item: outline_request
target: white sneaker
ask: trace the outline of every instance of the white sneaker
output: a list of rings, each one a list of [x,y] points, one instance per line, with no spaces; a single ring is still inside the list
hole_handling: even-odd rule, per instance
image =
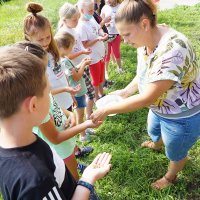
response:
[[[85,133],[91,135],[95,135],[96,133],[96,131],[95,130],[91,128],[87,128],[85,131]]]
[[[91,140],[90,135],[88,134],[83,135],[85,136],[80,136],[80,140],[79,138],[80,142],[90,142]]]

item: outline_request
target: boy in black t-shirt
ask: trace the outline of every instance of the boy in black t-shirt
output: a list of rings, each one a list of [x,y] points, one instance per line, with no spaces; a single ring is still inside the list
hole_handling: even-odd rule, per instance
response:
[[[0,49],[0,125],[1,129],[0,140],[0,189],[5,200],[11,200],[18,199],[22,200],[71,199],[78,200],[89,199],[90,192],[93,192],[93,185],[95,181],[103,177],[109,171],[110,167],[109,163],[111,156],[106,153],[98,155],[89,167],[85,171],[82,176],[77,185],[70,173],[66,168],[62,160],[45,142],[32,133],[32,127],[40,124],[47,114],[49,109],[49,85],[45,73],[46,67],[42,60],[28,52],[15,47],[6,47]]]

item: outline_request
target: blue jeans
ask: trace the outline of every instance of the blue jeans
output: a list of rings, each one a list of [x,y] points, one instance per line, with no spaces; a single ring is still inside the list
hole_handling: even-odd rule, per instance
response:
[[[78,108],[85,108],[87,104],[86,103],[86,99],[85,95],[77,97],[75,95],[75,99],[76,99],[78,106]]]
[[[186,157],[188,153],[189,150],[198,139],[200,135],[200,113],[197,114],[191,117],[178,119],[169,119],[161,117],[156,114],[150,110],[148,116],[148,120],[147,127],[148,133],[151,138],[153,142],[157,142],[162,138],[163,142],[165,146],[165,152],[167,157],[172,161],[179,161]]]

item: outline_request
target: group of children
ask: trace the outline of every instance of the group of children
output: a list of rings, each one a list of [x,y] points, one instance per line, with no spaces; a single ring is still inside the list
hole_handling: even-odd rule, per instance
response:
[[[10,88],[5,92],[1,91],[3,96],[1,106],[0,124],[2,138],[0,143],[1,167],[3,173],[7,166],[10,170],[11,164],[7,161],[15,156],[16,158],[21,157],[17,164],[13,164],[14,168],[20,168],[24,164],[23,169],[25,174],[24,178],[21,171],[15,181],[11,184],[9,180],[14,179],[17,172],[13,169],[13,174],[8,175],[12,178],[5,177],[6,172],[0,175],[1,180],[6,180],[1,185],[1,192],[6,199],[47,199],[51,191],[55,196],[70,199],[76,192],[74,193],[76,185],[75,181],[79,181],[79,175],[77,169],[77,161],[75,155],[75,151],[80,151],[76,144],[75,138],[80,132],[80,141],[82,142],[90,140],[90,135],[95,134],[93,129],[99,126],[102,122],[100,121],[95,124],[89,119],[93,109],[95,101],[104,96],[103,85],[105,82],[105,62],[107,70],[111,52],[111,50],[114,55],[119,68],[121,70],[120,49],[120,37],[116,30],[114,23],[113,16],[119,6],[116,0],[109,0],[101,17],[100,13],[94,12],[95,5],[93,0],[81,0],[75,5],[66,3],[60,8],[59,13],[60,20],[56,34],[53,36],[51,25],[48,19],[42,15],[37,14],[44,9],[40,4],[32,3],[27,4],[27,11],[31,13],[24,18],[24,35],[25,41],[19,42],[2,50],[1,55],[0,74],[1,72],[0,87],[5,88]],[[78,184],[89,189],[90,193],[86,192],[86,198],[91,193],[94,197],[90,199],[99,199],[94,191],[93,185],[95,181],[104,176],[110,169],[110,154],[104,153],[97,156],[93,162],[88,168],[96,172],[91,175],[87,172],[87,168]],[[58,157],[62,158],[67,167],[66,171]],[[30,171],[34,178],[28,184]],[[17,181],[22,181],[23,185],[17,185]],[[99,21],[94,18],[95,13],[97,14]],[[8,192],[7,187],[13,188]],[[9,54],[9,60],[5,56]],[[67,183],[72,185],[66,187]],[[63,186],[66,186],[64,193]],[[42,142],[41,137],[46,143]],[[33,165],[42,165],[36,167]],[[110,9],[108,13],[106,9]],[[50,145],[50,149],[46,144]]]

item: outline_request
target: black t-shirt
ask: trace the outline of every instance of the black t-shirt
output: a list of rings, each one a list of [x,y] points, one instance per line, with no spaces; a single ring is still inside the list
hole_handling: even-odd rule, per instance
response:
[[[56,199],[54,200],[63,199],[71,199],[72,196],[76,187],[76,183],[72,176],[66,167],[62,159],[41,139],[37,137],[36,141],[30,145],[24,147],[16,148],[12,148],[8,149],[0,148],[0,184],[1,192],[3,196],[4,200],[45,200]]]

